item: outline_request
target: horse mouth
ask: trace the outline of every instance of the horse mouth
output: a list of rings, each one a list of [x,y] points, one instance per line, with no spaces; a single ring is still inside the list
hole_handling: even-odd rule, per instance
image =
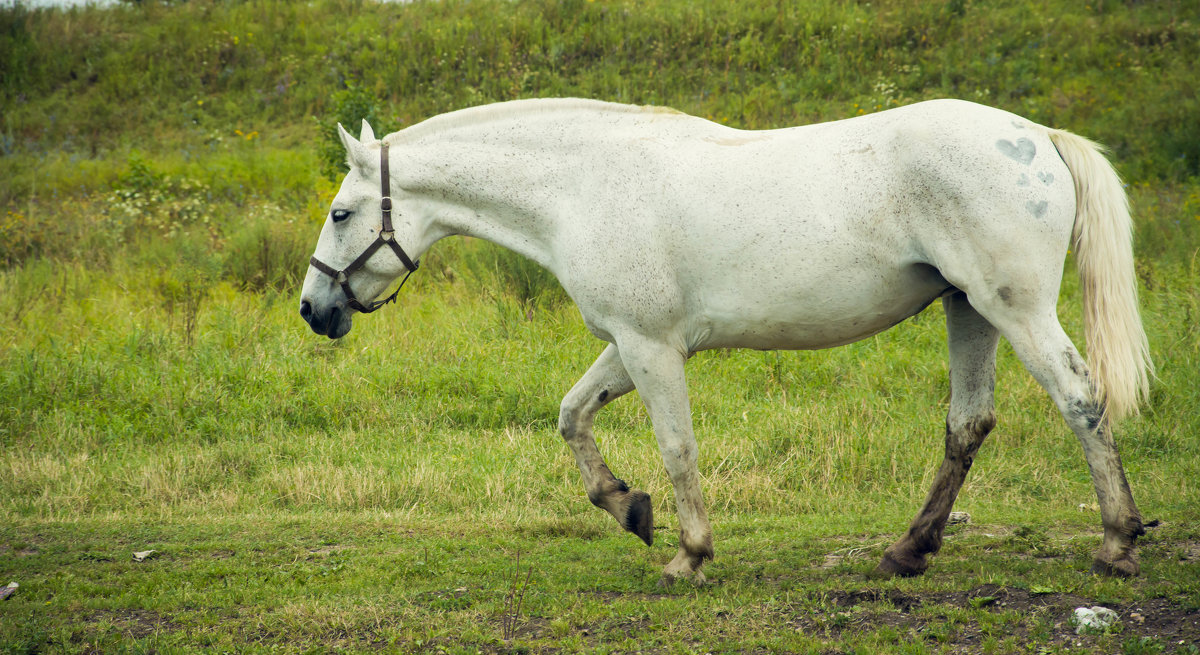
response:
[[[303,301],[300,313],[303,319],[307,322],[314,333],[326,336],[331,339],[337,339],[346,335],[352,329],[352,320],[349,313],[344,308],[336,306],[330,309],[328,313],[316,312],[310,303]]]
[[[326,333],[326,335],[330,340],[341,338],[350,332],[352,325],[350,318],[344,314],[343,315],[342,319],[333,324]]]

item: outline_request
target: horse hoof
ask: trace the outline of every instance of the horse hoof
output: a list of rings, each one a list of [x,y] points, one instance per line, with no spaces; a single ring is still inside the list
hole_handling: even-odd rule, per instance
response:
[[[687,581],[691,583],[696,587],[702,587],[707,586],[708,582],[705,575],[702,571],[698,570],[688,575],[673,575],[664,572],[658,583],[659,589],[668,589],[673,586],[676,582]]]
[[[923,574],[928,566],[924,557],[918,558],[912,557],[896,556],[892,551],[885,551],[881,561],[874,570],[869,573],[868,577],[876,579],[899,577],[915,577]]]
[[[1108,577],[1119,577],[1126,578],[1139,576],[1140,572],[1140,567],[1136,559],[1131,554],[1125,557],[1114,561],[1108,561],[1102,555],[1098,555],[1093,559],[1092,573]]]
[[[625,511],[624,518],[622,522],[624,529],[635,534],[648,546],[652,546],[654,537],[653,530],[653,510],[649,494],[642,491],[634,491],[629,493],[627,501],[628,505]]]

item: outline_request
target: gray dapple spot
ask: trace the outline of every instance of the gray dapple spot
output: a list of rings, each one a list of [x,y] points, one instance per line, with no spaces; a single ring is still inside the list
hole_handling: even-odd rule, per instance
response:
[[[1047,172],[1039,172],[1037,175],[1038,178],[1044,185],[1049,186],[1054,180],[1054,174]]]
[[[1010,141],[1002,139],[996,142],[996,147],[1001,153],[1010,158],[1023,164],[1028,165],[1032,162],[1036,153],[1036,148],[1034,144],[1030,139],[1022,137],[1014,143]]]
[[[1046,212],[1048,204],[1045,200],[1037,202],[1028,201],[1025,206],[1031,215],[1037,218],[1042,218]]]
[[[1018,180],[1018,185],[1023,187],[1028,186],[1032,183],[1028,175],[1022,172]]]

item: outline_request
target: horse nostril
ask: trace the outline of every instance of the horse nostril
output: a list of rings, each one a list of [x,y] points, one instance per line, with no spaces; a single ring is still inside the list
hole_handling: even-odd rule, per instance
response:
[[[313,312],[311,303],[307,301],[302,301],[300,308],[300,314],[303,319],[307,322],[311,322]]]

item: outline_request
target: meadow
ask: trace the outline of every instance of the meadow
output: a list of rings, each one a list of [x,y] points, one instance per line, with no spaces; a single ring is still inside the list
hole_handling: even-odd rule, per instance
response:
[[[495,1],[392,4],[338,0],[298,2],[148,2],[62,11],[0,6],[0,317],[0,582],[21,585],[0,607],[0,652],[435,652],[1200,653],[1200,255],[1200,6],[1195,2],[871,2]],[[815,352],[706,351],[690,360],[688,373],[704,488],[718,543],[706,588],[656,586],[678,534],[671,492],[642,403],[633,393],[600,412],[595,432],[612,471],[654,498],[656,544],[648,549],[588,502],[572,457],[555,430],[560,399],[601,350],[554,279],[533,264],[476,240],[438,243],[398,300],[335,342],[312,334],[297,314],[299,283],[343,166],[332,125],[369,118],[380,135],[450,109],[513,98],[568,95],[668,106],[750,130],[830,120],[937,97],[966,97],[1107,143],[1132,199],[1142,310],[1158,372],[1149,404],[1115,431],[1144,518],[1160,522],[1141,541],[1142,577],[1115,581],[1087,573],[1102,530],[1083,454],[1050,401],[1002,341],[996,382],[997,427],[981,450],[956,506],[973,518],[952,528],[924,578],[880,581],[865,576],[920,506],[940,459],[948,390],[944,321],[938,304],[889,332],[839,349]],[[1102,634],[1077,635],[1067,621],[1074,606],[1115,607],[1123,622]],[[1082,347],[1079,284],[1068,261],[1058,313]]]

